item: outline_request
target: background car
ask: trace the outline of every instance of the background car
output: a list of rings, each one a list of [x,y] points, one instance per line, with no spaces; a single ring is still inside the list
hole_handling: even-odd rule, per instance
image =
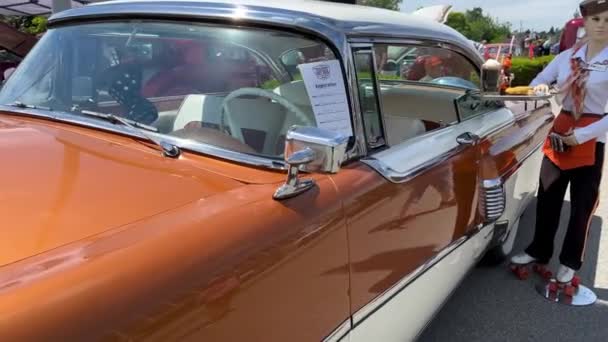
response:
[[[483,51],[483,55],[486,60],[491,58],[492,59],[497,59],[498,53],[502,55],[509,53],[510,44],[502,43],[500,44],[486,44],[484,47]]]

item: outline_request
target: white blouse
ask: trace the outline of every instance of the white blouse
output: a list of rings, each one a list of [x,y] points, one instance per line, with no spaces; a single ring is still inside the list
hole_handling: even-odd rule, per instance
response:
[[[587,113],[603,114],[608,112],[608,46],[598,54],[588,63],[588,67],[591,71],[586,86],[586,94],[582,112]],[[565,83],[571,73],[570,64],[570,58],[579,57],[586,62],[586,57],[587,45],[585,45],[573,55],[573,49],[569,49],[561,53],[552,60],[542,72],[537,75],[530,85],[533,87],[539,84],[545,84],[549,85],[556,81],[558,90]],[[575,137],[580,144],[595,138],[600,142],[605,142],[608,129],[608,115],[600,120],[592,124],[582,128],[578,128],[574,130]],[[572,111],[573,107],[573,98],[568,94],[562,101],[563,110]]]

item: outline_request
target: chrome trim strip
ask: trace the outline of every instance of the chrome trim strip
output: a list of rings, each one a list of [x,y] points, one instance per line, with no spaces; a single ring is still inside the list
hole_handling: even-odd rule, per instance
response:
[[[349,318],[343,322],[333,331],[326,337],[321,341],[325,342],[336,342],[341,340],[351,331],[352,327],[352,322],[350,318]]]
[[[505,108],[501,108],[496,111],[477,116],[463,122],[445,127],[419,136],[363,159],[361,161],[374,169],[388,180],[394,183],[403,183],[427,171],[435,165],[444,161],[468,147],[457,143],[456,139],[461,133],[470,132],[476,134],[482,139],[514,123],[515,119],[511,111]]]
[[[486,189],[496,188],[502,186],[503,182],[501,178],[493,178],[495,179],[491,179],[483,180],[483,187]]]
[[[353,314],[353,329],[379,309],[394,297],[411,283],[460,246],[490,225],[485,226],[479,225],[474,229],[458,239],[452,242],[433,257],[428,260],[409,274],[403,278],[395,285],[377,297]]]
[[[260,167],[281,170],[286,170],[286,166],[284,160],[266,158],[232,151],[190,140],[152,132],[146,132],[150,135],[159,139],[170,143],[188,151],[200,153],[223,159]],[[0,105],[0,111],[32,117],[49,119],[60,122],[73,124],[90,128],[99,129],[136,138],[147,139],[142,135],[136,134],[134,130],[129,129],[125,126],[117,125],[98,119],[58,111],[50,112],[33,109],[21,109],[10,106]]]
[[[377,171],[387,179],[393,183],[404,183],[424,173],[429,170],[435,165],[443,162],[456,155],[467,147],[461,145],[453,148],[440,155],[412,168],[407,172],[400,172],[393,169],[389,166],[379,160],[371,158],[363,159],[360,161]]]

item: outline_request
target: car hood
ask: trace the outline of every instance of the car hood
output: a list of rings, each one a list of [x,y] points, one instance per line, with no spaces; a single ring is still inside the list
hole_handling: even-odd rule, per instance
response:
[[[153,148],[130,138],[69,125],[5,115],[0,115],[0,181],[0,265],[5,265],[71,242],[143,219],[203,198],[241,186],[242,182],[199,167],[187,158],[172,159],[163,157]]]

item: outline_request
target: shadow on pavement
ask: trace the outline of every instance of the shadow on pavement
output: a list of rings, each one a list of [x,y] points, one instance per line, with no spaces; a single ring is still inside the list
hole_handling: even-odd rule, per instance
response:
[[[593,289],[598,296],[598,302],[591,306],[583,307],[575,307],[549,302],[538,294],[533,287],[542,280],[537,276],[532,276],[526,281],[518,280],[508,269],[508,261],[494,267],[477,267],[467,277],[420,337],[418,341],[590,341],[606,341],[608,334],[608,288],[593,288],[598,272],[608,272],[598,268],[602,260],[598,260],[602,220],[600,216],[594,216],[591,223],[586,254],[583,266],[579,273],[584,284]],[[532,202],[522,217],[513,253],[523,250],[533,239],[536,203]],[[551,267],[554,272],[559,264],[558,258],[562,244],[570,211],[570,202],[565,201],[561,216],[560,227],[555,240],[555,249]]]

